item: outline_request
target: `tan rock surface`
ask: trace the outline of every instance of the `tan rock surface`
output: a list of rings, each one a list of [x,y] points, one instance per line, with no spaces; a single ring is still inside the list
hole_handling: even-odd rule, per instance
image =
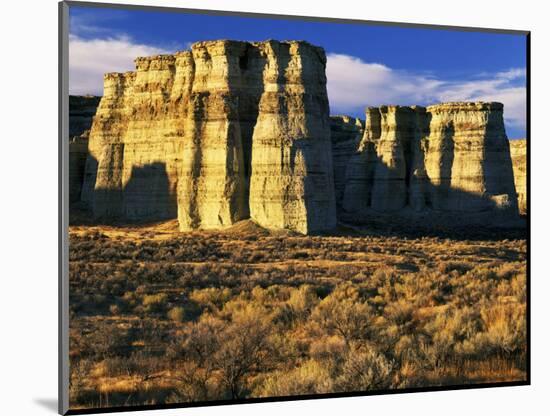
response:
[[[306,233],[335,226],[335,216],[326,79],[324,73],[326,58],[322,49],[303,42],[266,42],[208,41],[194,44],[191,50],[169,55],[136,59],[136,71],[123,74],[106,74],[104,94],[92,126],[82,196],[82,200],[92,208],[95,217],[119,217],[125,219],[163,219],[178,216],[181,230],[200,228],[223,228],[250,216],[266,228],[287,228]]]
[[[504,129],[502,103],[448,103],[427,107],[403,107],[395,106],[367,109],[367,125],[363,139],[348,168],[343,208],[350,215],[367,216],[370,210],[382,212],[396,211],[409,207],[416,211],[421,211],[427,208],[447,212],[477,212],[494,210],[517,211],[516,199],[508,141]]]
[[[524,215],[527,213],[527,139],[522,139],[520,140],[510,140],[510,151],[513,165],[514,179],[518,201],[518,207],[521,214]]]
[[[336,219],[328,101],[325,72],[326,58],[323,50],[304,42],[279,42],[269,41],[258,46],[266,60],[263,75],[264,89],[259,102],[258,117],[252,140],[252,152],[250,194],[250,214],[252,219],[267,228],[282,228],[294,230],[305,234],[330,229],[336,226]]]
[[[346,184],[346,173],[350,160],[356,151],[358,147],[364,132],[364,121],[358,118],[342,115],[331,116],[330,121],[331,137],[333,161],[334,180],[335,188],[335,197],[337,206],[341,206]]]
[[[89,95],[81,96],[70,95],[69,98],[69,137],[71,138],[80,135],[91,128],[92,121],[101,98],[101,97]]]
[[[85,166],[86,163],[89,131],[101,97],[93,96],[69,96],[69,136],[70,140],[69,147],[69,199],[71,204],[78,202],[80,198]]]
[[[381,135],[381,114],[378,108],[372,107],[367,107],[366,112],[365,128],[363,136],[357,149],[349,160],[346,172],[345,186],[341,202],[342,211],[362,216],[370,209],[374,174],[374,170],[377,164],[377,143]]]
[[[85,166],[88,153],[88,137],[89,131],[86,131],[79,136],[71,137],[69,144],[69,200],[71,204],[76,203],[80,200]]]
[[[434,209],[462,211],[481,211],[510,204],[517,210],[511,158],[503,120],[503,105],[499,103],[450,103],[427,107],[427,111],[431,117],[429,125],[428,149],[426,157],[426,171],[432,185],[428,199]]]

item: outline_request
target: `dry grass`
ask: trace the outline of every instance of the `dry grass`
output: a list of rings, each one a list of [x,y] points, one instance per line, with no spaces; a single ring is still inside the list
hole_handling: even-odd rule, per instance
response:
[[[286,232],[270,233],[247,222],[222,232],[178,233],[173,222],[141,227],[77,226],[70,228],[71,388],[71,408],[117,406],[219,399],[461,384],[524,380],[526,376],[526,243],[524,238],[467,238],[355,235],[305,237]]]

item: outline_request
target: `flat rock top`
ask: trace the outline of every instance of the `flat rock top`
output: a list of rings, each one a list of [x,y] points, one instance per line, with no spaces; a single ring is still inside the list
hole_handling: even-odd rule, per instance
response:
[[[468,111],[491,110],[503,110],[503,104],[498,102],[449,102],[436,104],[425,107],[429,111],[440,111],[457,110]]]
[[[502,111],[503,107],[503,104],[498,102],[448,102],[433,104],[428,106],[412,105],[409,106],[405,105],[400,105],[386,104],[378,106],[370,106],[366,107],[366,113],[373,112],[389,113],[400,112],[423,112],[427,111],[432,112],[457,111],[489,111],[493,110]]]

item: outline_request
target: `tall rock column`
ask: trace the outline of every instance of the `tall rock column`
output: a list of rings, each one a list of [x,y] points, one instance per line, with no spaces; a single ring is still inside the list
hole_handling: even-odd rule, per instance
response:
[[[411,144],[414,139],[415,127],[415,113],[412,108],[399,106],[384,106],[380,108],[381,118],[381,134],[377,144],[377,160],[374,171],[371,200],[371,206],[374,210],[383,211],[394,211],[402,208],[408,204],[408,189],[410,177],[411,151]]]
[[[415,211],[429,209],[446,212],[477,212],[495,210],[510,213],[518,212],[509,146],[504,128],[502,103],[450,103],[435,105],[426,108],[415,106],[411,107],[389,106],[367,109],[367,116],[365,134],[356,153],[349,162],[342,206],[346,219],[362,221],[365,216],[411,208]]]
[[[377,148],[381,135],[381,113],[378,107],[367,107],[366,112],[365,129],[362,139],[355,152],[350,159],[346,171],[345,187],[342,198],[342,210],[357,217],[363,217],[370,208],[374,175],[374,171],[378,163]]]
[[[134,72],[125,73],[110,73],[104,75],[104,94],[99,105],[91,127],[88,149],[89,153],[87,158],[81,196],[81,200],[91,208],[95,217],[104,217],[119,216],[123,214],[122,181],[124,138],[128,125],[130,109],[129,104],[133,94]]]
[[[335,195],[337,207],[341,206],[346,184],[346,173],[350,160],[356,151],[358,147],[364,132],[364,123],[361,119],[347,116],[331,116],[330,121],[334,176],[335,191]]]
[[[135,59],[136,73],[132,88],[132,96],[128,103],[128,126],[124,138],[123,169],[121,183],[124,207],[123,214],[129,220],[146,219],[161,219],[174,218],[177,212],[176,193],[179,161],[181,157],[182,138],[180,134],[180,107],[174,104],[171,98],[176,70],[176,57],[172,55],[159,55]]]
[[[135,59],[137,71],[123,74],[107,74],[104,79],[105,92],[93,122],[81,199],[89,205],[98,219],[115,217],[125,220],[160,220],[177,216],[181,230],[223,228],[251,216],[267,228],[286,228],[306,233],[329,229],[335,226],[335,208],[328,103],[325,72],[326,59],[322,49],[303,42],[283,42],[271,41],[255,43],[221,40],[194,43],[190,51]]]
[[[515,187],[517,195],[519,212],[524,216],[527,212],[527,139],[522,139],[520,140],[510,140],[510,151],[512,160],[514,177]]]
[[[512,164],[503,119],[503,104],[491,102],[477,103],[447,103],[427,107],[430,117],[430,134],[428,138],[429,145],[426,157],[426,171],[431,183],[430,200],[433,209],[448,211],[481,211],[495,208],[517,210],[516,194],[514,187]]]
[[[409,159],[410,157],[408,176],[409,174],[408,185],[408,204],[414,211],[419,212],[426,208],[428,201],[428,193],[430,189],[429,177],[426,170],[425,161],[428,144],[429,128],[430,116],[427,112],[425,107],[417,106],[413,106],[414,113],[412,121],[413,125],[411,133]]]
[[[251,177],[249,202],[251,219],[268,228],[286,228],[306,234],[331,229],[336,225],[334,186],[330,134],[329,110],[325,72],[326,58],[323,50],[304,42],[283,42],[269,41],[258,45],[267,61],[263,74],[264,91],[260,100],[258,117],[253,136],[252,145]]]
[[[181,231],[196,228],[222,228],[248,217],[248,205],[245,197],[247,192],[245,164],[239,112],[239,93],[242,88],[241,59],[246,59],[247,44],[243,42],[226,41],[196,42],[192,47],[192,55],[195,68],[193,85],[189,99],[189,106],[187,123],[189,134],[184,143],[182,167],[178,192],[178,218]]]

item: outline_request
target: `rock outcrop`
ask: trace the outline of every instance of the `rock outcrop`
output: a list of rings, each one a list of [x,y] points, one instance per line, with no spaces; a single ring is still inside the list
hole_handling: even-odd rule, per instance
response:
[[[336,224],[336,218],[330,132],[329,111],[325,72],[326,58],[323,50],[303,42],[280,43],[276,42],[266,42],[258,45],[262,63],[262,92],[258,106],[258,116],[252,139],[252,150],[250,192],[250,216],[259,224],[268,228],[286,228],[306,234],[333,228]]]
[[[181,230],[223,228],[249,216],[266,228],[285,228],[307,233],[332,228],[335,224],[335,212],[328,104],[325,73],[326,58],[323,50],[305,42],[286,42],[270,41],[254,43],[231,41],[195,42],[190,51],[136,59],[136,72],[105,74],[104,93],[92,125],[81,200],[90,206],[95,217],[156,220],[178,216]]]
[[[418,212],[427,209],[446,212],[480,212],[494,210],[517,212],[516,194],[508,142],[504,128],[502,103],[448,103],[426,107],[385,106],[378,108],[368,108],[365,133],[357,151],[349,162],[342,208],[345,216],[362,218],[373,212],[395,212],[407,208]]]
[[[72,204],[77,203],[81,197],[81,190],[84,177],[84,173],[86,161],[88,154],[88,137],[89,131],[85,131],[81,135],[72,137],[70,138],[69,147],[69,202]]]
[[[358,118],[342,115],[331,116],[330,120],[331,140],[332,145],[333,165],[335,192],[336,206],[340,209],[346,185],[346,174],[350,160],[358,148],[360,142],[364,132],[364,121]]]
[[[512,160],[515,186],[518,199],[518,207],[521,215],[527,215],[527,139],[522,139],[520,140],[510,140],[510,151]]]
[[[304,234],[320,232],[336,227],[336,210],[342,219],[360,221],[378,213],[455,212],[466,221],[470,214],[498,211],[509,214],[526,211],[526,149],[524,140],[509,143],[504,130],[502,103],[448,103],[425,107],[389,106],[367,108],[365,121],[344,115],[330,118],[325,75],[326,58],[323,49],[301,41],[244,42],[221,40],[194,43],[189,51],[135,59],[136,71],[104,75],[104,94],[96,110],[99,97],[70,97],[70,200],[88,207],[96,219],[143,220],[154,221],[178,217],[181,230],[224,228],[249,217],[265,228],[293,230]]]
[[[87,95],[85,96],[69,96],[69,137],[72,138],[80,135],[91,128],[93,118],[96,112],[99,103],[102,97]]]
[[[86,161],[88,150],[88,141],[89,131],[101,97],[93,96],[69,96],[69,136],[70,140],[69,145],[69,199],[71,204],[78,202],[80,199]]]

